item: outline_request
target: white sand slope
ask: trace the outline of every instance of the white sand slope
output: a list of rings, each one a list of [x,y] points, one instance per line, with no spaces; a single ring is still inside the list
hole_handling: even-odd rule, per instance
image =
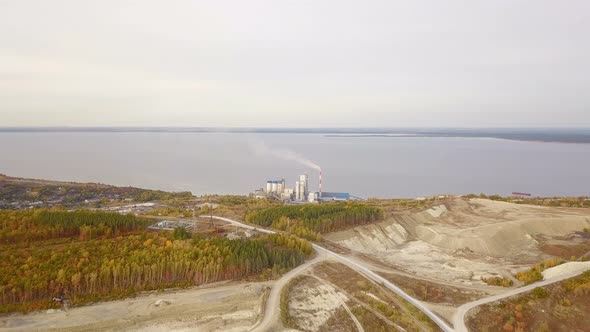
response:
[[[480,254],[497,257],[505,256],[519,247],[533,246],[537,244],[532,237],[539,234],[555,236],[563,236],[590,226],[590,222],[582,217],[562,216],[564,217],[526,218],[461,229],[456,227],[430,226],[419,225],[416,229],[418,238],[433,245],[449,249],[457,249],[468,248],[472,251]]]
[[[430,214],[432,217],[437,218],[439,217],[448,211],[446,206],[444,205],[438,205],[440,206],[431,207],[433,208],[427,210],[426,212]]]
[[[536,239],[561,237],[586,228],[590,228],[590,209],[580,209],[523,205],[480,199],[468,199],[453,197],[444,201],[444,203],[422,211],[402,211],[389,215],[387,220],[380,223],[356,227],[345,231],[326,234],[324,238],[361,253],[369,255],[384,262],[420,276],[464,284],[483,283],[479,278],[495,275],[510,275],[514,271],[526,268],[544,259],[546,255],[540,249]]]
[[[569,262],[546,270],[542,272],[543,276],[545,280],[550,280],[558,277],[564,275],[580,271],[590,270],[590,261],[586,262]]]
[[[341,302],[347,300],[347,298],[341,299],[342,294],[338,294],[328,286],[320,283],[313,279],[303,287],[296,287],[290,295],[289,304],[290,315],[294,317],[300,327],[307,331],[318,331],[321,326],[327,322],[336,310],[341,306]]]

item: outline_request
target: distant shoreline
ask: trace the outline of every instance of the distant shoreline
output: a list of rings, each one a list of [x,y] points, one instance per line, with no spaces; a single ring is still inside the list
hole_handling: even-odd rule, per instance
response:
[[[338,138],[468,138],[466,139],[473,138],[492,139],[533,143],[548,143],[571,144],[582,144],[580,145],[590,144],[590,138],[586,141],[552,140],[516,138],[503,137],[499,136],[490,136],[458,135],[454,136],[446,135],[413,134],[399,134],[395,135],[379,134],[367,134],[353,135],[347,134],[343,135],[333,134],[328,134],[323,137]]]
[[[488,138],[530,142],[557,143],[590,144],[590,128],[240,128],[206,127],[0,127],[0,134],[5,133],[224,133],[247,134],[315,134],[335,138],[343,137],[354,138],[415,138],[419,137],[442,138]]]

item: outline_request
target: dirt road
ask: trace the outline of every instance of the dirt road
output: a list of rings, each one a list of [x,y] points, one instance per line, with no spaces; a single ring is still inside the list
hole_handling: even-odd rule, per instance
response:
[[[454,330],[447,323],[418,300],[413,298],[392,283],[365,267],[352,260],[337,254],[313,243],[313,247],[319,255],[332,258],[344,264],[374,281],[389,289],[413,305],[425,314],[437,325],[445,332],[451,332]],[[273,231],[253,227],[231,219],[215,216],[212,218],[229,222],[237,226],[249,229],[260,231],[266,233],[276,233]],[[265,312],[263,321],[254,331],[266,331],[261,327],[269,327],[268,323],[263,323],[267,320],[266,316],[272,316],[268,319],[277,314],[273,311],[273,315],[269,315]],[[275,294],[274,297],[280,296],[280,285],[276,284],[271,293],[277,289],[278,295]],[[291,278],[302,271],[300,270],[296,269],[290,272],[295,272],[291,277]],[[276,305],[280,302],[275,300],[275,311],[276,309]],[[269,297],[269,303],[270,303],[273,296]],[[272,310],[267,304],[267,309]]]
[[[514,289],[502,294],[489,297],[465,304],[459,307],[453,319],[453,323],[456,332],[469,332],[465,324],[465,316],[468,311],[478,306],[492,302],[498,301],[513,296],[531,291],[536,288],[545,286],[575,277],[583,273],[585,271],[576,271],[576,272],[568,274],[549,280],[539,282],[520,288]]]
[[[305,263],[290,271],[279,279],[272,287],[272,288],[266,303],[263,319],[250,330],[254,332],[261,331],[259,332],[269,331],[272,326],[278,322],[280,315],[280,297],[282,289],[295,277],[300,274],[305,270],[315,264],[324,260],[324,256],[317,255],[315,258]]]

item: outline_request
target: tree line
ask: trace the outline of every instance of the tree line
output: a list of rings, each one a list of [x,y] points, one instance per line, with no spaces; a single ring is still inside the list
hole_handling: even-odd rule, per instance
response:
[[[119,230],[119,236],[92,238],[73,237],[71,241],[47,244],[46,236],[30,245],[21,242],[12,250],[0,250],[0,312],[25,311],[44,309],[52,307],[51,298],[65,296],[71,298],[73,305],[132,295],[140,291],[201,284],[263,274],[277,275],[302,263],[312,252],[311,244],[292,235],[272,234],[246,239],[231,240],[224,238],[210,238],[189,237],[181,232],[152,232],[146,231],[122,232],[138,226],[133,219],[112,219],[111,213],[97,212],[98,216],[87,211],[67,212],[38,216],[37,210],[26,224],[34,229],[50,225],[64,231],[77,228],[78,235],[84,227],[93,227],[97,224],[108,228],[114,235]],[[5,225],[14,226],[15,220],[6,220],[6,214],[1,214],[0,221],[3,230]],[[25,218],[27,214],[15,214]],[[62,236],[59,232],[53,236]]]
[[[340,203],[316,204],[292,205],[285,205],[250,211],[245,214],[244,218],[246,222],[267,227],[274,225],[280,229],[284,227],[286,218],[294,223],[288,226],[298,226],[305,227],[309,232],[326,233],[340,230],[355,226],[367,224],[382,220],[384,215],[382,210],[378,208],[359,203],[349,202],[344,202]]]
[[[278,273],[301,264],[311,252],[310,244],[291,236],[279,234],[263,236],[252,240],[230,240],[223,238],[191,240],[173,240],[156,232],[119,238],[77,242],[55,249],[40,249],[20,250],[14,253],[4,252],[0,255],[2,261],[1,266],[4,272],[0,277],[0,311],[27,310],[44,308],[52,297],[69,296],[77,303],[120,295],[128,295],[137,291],[182,286],[197,285],[258,274],[269,268]]]
[[[16,244],[60,238],[79,237],[86,239],[115,236],[142,229],[154,222],[144,218],[139,218],[132,215],[124,215],[113,212],[82,210],[70,211],[38,209],[40,210],[0,210],[0,244]]]

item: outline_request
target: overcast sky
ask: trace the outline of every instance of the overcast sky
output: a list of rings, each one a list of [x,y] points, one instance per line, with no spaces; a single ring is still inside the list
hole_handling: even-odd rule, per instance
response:
[[[164,1],[0,0],[0,126],[205,126],[290,127],[507,126],[590,126],[590,1],[498,0],[433,1],[259,0]]]

